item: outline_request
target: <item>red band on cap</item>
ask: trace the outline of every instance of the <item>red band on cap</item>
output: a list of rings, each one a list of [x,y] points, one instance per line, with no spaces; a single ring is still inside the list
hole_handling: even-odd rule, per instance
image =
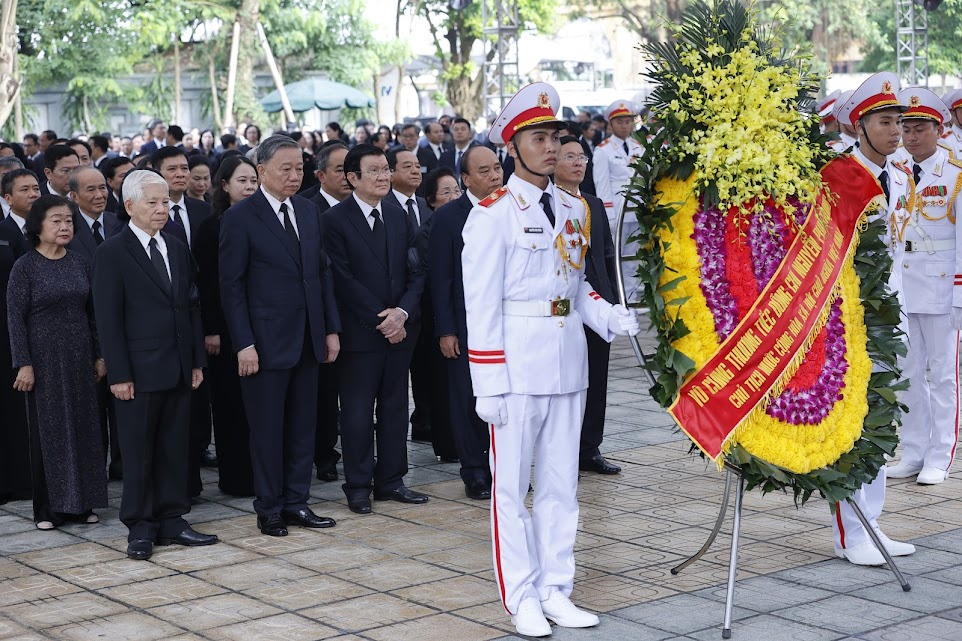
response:
[[[918,105],[912,107],[903,114],[903,119],[923,118],[928,119],[933,119],[940,123],[943,121],[943,117],[941,113],[935,109],[924,105]]]
[[[611,112],[608,119],[610,120],[613,118],[621,116],[633,116],[632,112],[626,108],[620,108]]]
[[[861,103],[852,111],[850,120],[853,126],[864,115],[868,112],[877,108],[890,106],[898,108],[899,104],[896,95],[888,93],[880,93],[872,96]]]
[[[557,121],[554,111],[549,107],[544,107],[536,106],[521,112],[506,125],[503,130],[502,137],[505,142],[509,142],[519,128],[530,125],[543,121]]]
[[[950,108],[951,112],[958,108],[962,107],[962,98],[961,98],[952,103],[952,104]]]

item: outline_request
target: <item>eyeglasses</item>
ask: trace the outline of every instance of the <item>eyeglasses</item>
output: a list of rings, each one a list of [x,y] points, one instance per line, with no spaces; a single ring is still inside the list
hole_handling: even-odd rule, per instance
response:
[[[458,188],[452,189],[444,190],[437,192],[437,197],[461,196],[463,192]]]
[[[588,157],[585,155],[578,155],[570,154],[565,156],[561,159],[565,162],[571,164],[586,164],[588,161]]]
[[[390,176],[394,174],[394,170],[387,168],[381,168],[383,169],[363,170],[364,171],[359,170],[357,173],[359,176],[365,174],[372,175],[376,177],[381,177]]]

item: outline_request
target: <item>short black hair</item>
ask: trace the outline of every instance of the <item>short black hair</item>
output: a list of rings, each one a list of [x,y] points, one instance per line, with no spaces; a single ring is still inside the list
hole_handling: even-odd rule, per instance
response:
[[[436,199],[438,187],[441,178],[447,176],[453,178],[460,187],[460,182],[452,169],[446,166],[438,167],[427,174],[423,184],[425,196],[429,205],[433,208],[433,204]]]
[[[89,138],[90,145],[97,148],[106,153],[109,147],[109,142],[106,136],[100,135],[94,135]]]
[[[33,133],[28,133],[23,136],[24,140],[32,140],[34,144],[39,144],[39,138],[37,134]]]
[[[228,146],[236,144],[239,141],[236,135],[228,133],[221,136],[220,138],[222,147],[226,149]]]
[[[167,134],[177,142],[181,142],[184,137],[184,131],[180,126],[176,125],[172,125],[168,127]]]
[[[331,156],[333,152],[339,149],[348,150],[348,146],[342,141],[338,139],[325,142],[321,147],[315,158],[315,171],[326,171]]]
[[[0,191],[4,197],[12,192],[14,183],[18,178],[27,177],[31,177],[39,182],[36,173],[28,169],[22,168],[24,169],[16,169],[4,174],[0,180]]]
[[[34,202],[25,220],[25,233],[28,240],[34,248],[39,245],[42,226],[48,212],[52,209],[56,207],[66,206],[71,213],[72,217],[76,218],[77,214],[74,204],[65,197],[50,194],[42,196]]]
[[[64,158],[71,156],[77,157],[79,161],[79,156],[76,151],[69,146],[65,144],[63,145],[50,145],[44,154],[44,168],[53,171],[56,169],[57,163]]]
[[[57,133],[52,130],[45,130],[41,132],[41,136],[45,139],[50,141],[54,141],[58,139]]]
[[[458,117],[453,120],[452,125],[460,123],[466,124],[469,128],[472,128],[470,121],[462,117]]]
[[[370,156],[384,156],[385,154],[383,150],[369,143],[361,143],[350,149],[345,158],[344,167],[345,174],[350,173],[360,173],[361,160],[365,157]],[[349,179],[348,183],[353,191],[354,187]]]
[[[81,140],[77,138],[73,138],[68,140],[66,144],[69,147],[73,147],[79,145],[84,147],[89,156],[92,152],[91,146],[85,141]]]
[[[129,158],[122,156],[106,159],[101,165],[100,168],[106,179],[111,180],[115,177],[117,169],[129,163],[133,165],[133,161]]]
[[[414,153],[404,147],[398,148],[392,148],[388,150],[385,154],[389,167],[392,171],[396,168],[398,155],[403,152]]]
[[[201,154],[193,154],[188,157],[188,167],[191,172],[195,167],[200,166],[206,166],[211,169],[211,164],[209,159],[205,155]]]
[[[430,122],[425,125],[425,126],[424,130],[426,134],[430,134],[431,128],[434,125],[438,126],[441,130],[443,133],[443,127],[440,123],[436,122]]]
[[[592,116],[591,120],[595,122],[603,125],[607,125],[607,121],[602,114],[596,114]]]
[[[408,123],[400,127],[400,131],[402,132],[409,129],[415,129],[416,134],[420,135],[421,131],[420,127],[414,123]]]
[[[182,157],[186,160],[188,157],[186,151],[179,147],[167,145],[159,149],[150,156],[150,164],[153,169],[159,171],[164,160],[177,157]]]

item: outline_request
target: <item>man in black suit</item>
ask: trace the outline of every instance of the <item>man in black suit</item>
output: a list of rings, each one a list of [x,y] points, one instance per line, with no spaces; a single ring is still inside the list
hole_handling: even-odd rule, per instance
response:
[[[42,173],[42,165],[43,161],[42,152],[40,148],[40,140],[36,133],[26,133],[23,139],[23,146],[25,161],[27,168],[37,171]]]
[[[19,255],[25,253],[31,248],[25,236],[26,219],[33,204],[41,195],[39,186],[35,173],[27,169],[17,169],[4,174],[0,182],[0,189],[10,208],[10,214],[0,222],[0,227],[6,227],[9,231],[20,233],[20,246]]]
[[[338,480],[338,475],[336,465],[341,456],[336,447],[339,435],[339,416],[337,362],[321,364],[319,368],[318,385],[317,419],[314,458],[318,480],[329,482]],[[310,200],[317,205],[319,212],[324,212],[350,196],[351,190],[344,173],[344,160],[348,151],[347,145],[339,140],[325,142],[315,158],[316,175],[319,181],[317,194]]]
[[[554,176],[556,185],[567,192],[584,199],[591,216],[591,229],[585,268],[586,279],[598,294],[613,305],[619,303],[614,288],[616,281],[616,270],[614,245],[603,202],[593,195],[579,193],[579,186],[584,178],[588,159],[586,144],[570,134],[561,138],[561,144]],[[585,327],[588,351],[589,383],[581,435],[579,467],[582,471],[591,471],[607,475],[620,473],[621,468],[607,461],[599,450],[603,437],[606,408],[607,385],[610,344],[589,328]]]
[[[48,147],[44,154],[44,168],[43,172],[46,179],[40,186],[41,195],[57,195],[65,197],[69,191],[69,175],[81,165],[79,157],[75,150],[66,145],[59,144]]]
[[[135,168],[129,158],[123,156],[113,157],[102,163],[100,168],[103,173],[107,183],[108,189],[108,198],[106,210],[117,214],[121,209],[118,197],[121,185],[127,174]]]
[[[405,149],[413,153],[417,154],[419,143],[420,129],[415,123],[407,123],[402,126],[397,137],[397,143],[388,151],[398,151]]]
[[[344,350],[339,367],[341,410],[341,438],[345,478],[344,489],[350,510],[363,515],[371,512],[370,494],[373,485],[375,499],[415,503],[427,503],[428,497],[404,487],[403,478],[407,471],[407,376],[412,350],[417,340],[419,307],[425,278],[416,264],[412,265],[415,238],[404,211],[390,202],[391,171],[382,151],[372,145],[359,144],[345,157],[345,172],[354,194],[323,214],[324,242],[332,262],[337,298],[342,317]],[[377,460],[375,464],[375,428],[377,436]],[[376,410],[377,428],[371,422]]]
[[[151,171],[136,171],[127,177],[124,187],[124,204],[131,223],[119,233],[105,240],[96,251],[92,286],[96,319],[111,390],[116,400],[124,479],[120,518],[129,529],[127,555],[134,560],[147,560],[152,554],[153,544],[208,545],[218,542],[217,536],[196,533],[182,517],[189,512],[186,462],[190,393],[200,385],[206,361],[195,282],[195,265],[186,247],[160,231],[166,222],[168,190],[164,180]]]
[[[82,254],[90,265],[94,264],[95,251],[105,239],[120,232],[123,226],[115,214],[105,211],[108,191],[104,177],[99,171],[91,167],[83,167],[72,173],[69,180],[69,198],[78,206],[74,218],[74,236],[67,248]],[[106,450],[111,455],[108,470],[109,479],[122,480],[122,455],[118,439],[116,418],[107,378],[102,378],[97,386],[102,434]]]
[[[307,505],[312,476],[317,398],[318,363],[335,361],[340,349],[340,321],[335,302],[329,261],[323,250],[317,206],[296,194],[303,177],[303,158],[300,148],[290,137],[279,133],[264,140],[258,148],[258,175],[261,186],[254,194],[226,211],[221,228],[219,262],[221,292],[224,314],[237,355],[242,395],[251,433],[251,452],[255,495],[254,506],[260,531],[269,536],[287,536],[287,525],[321,528],[335,526],[334,519],[316,516]]]
[[[481,200],[502,186],[503,170],[494,152],[486,147],[474,147],[462,158],[462,176],[466,189],[462,196],[437,210],[430,224],[428,244],[428,276],[436,325],[434,334],[447,365],[447,390],[454,443],[461,465],[460,472],[468,498],[483,500],[490,498],[491,478],[488,457],[489,440],[488,427],[476,414],[467,354],[462,347],[467,345],[467,331],[461,260],[463,245],[462,230],[472,209]]]
[[[418,159],[421,165],[422,174],[429,173],[438,167],[441,156],[446,149],[444,145],[444,131],[440,124],[436,122],[426,124],[424,132],[427,144],[419,147],[417,151]]]
[[[154,152],[150,160],[151,165],[166,181],[170,192],[169,209],[169,221],[182,227],[188,248],[192,243],[193,237],[202,221],[210,215],[210,207],[206,202],[186,196],[190,171],[188,157],[185,151],[180,147],[168,145]],[[216,466],[216,458],[207,450],[211,442],[212,423],[210,405],[209,388],[207,384],[203,384],[191,394],[191,419],[188,488],[191,497],[199,496],[203,490],[199,471],[202,465]]]
[[[156,119],[148,123],[148,129],[152,137],[152,139],[144,143],[140,148],[139,155],[150,155],[167,146],[167,126],[164,120]]]
[[[447,167],[453,170],[460,181],[460,163],[464,153],[471,147],[479,145],[479,143],[474,139],[471,125],[469,121],[461,117],[456,118],[451,126],[451,131],[454,142],[454,146],[443,153],[439,161],[439,165]]]
[[[435,347],[433,340],[433,315],[430,304],[430,298],[426,291],[421,300],[420,333],[412,355],[410,369],[412,393],[415,407],[411,419],[411,440],[434,443],[435,454],[449,460],[456,458],[450,438],[444,439],[444,435],[440,434],[442,442],[435,442],[432,433],[432,400],[431,352]],[[415,193],[422,183],[421,167],[414,153],[406,149],[387,152],[386,158],[393,173],[391,198],[405,211],[408,224],[417,236],[420,229],[430,219],[432,212],[425,199]],[[443,439],[448,442],[446,448]]]

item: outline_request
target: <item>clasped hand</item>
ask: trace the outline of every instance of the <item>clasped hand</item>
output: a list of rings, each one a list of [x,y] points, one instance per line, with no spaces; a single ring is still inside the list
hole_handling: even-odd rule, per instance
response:
[[[394,344],[400,343],[406,336],[406,330],[404,326],[408,316],[399,308],[388,308],[379,313],[377,317],[385,319],[375,328],[391,343]]]

